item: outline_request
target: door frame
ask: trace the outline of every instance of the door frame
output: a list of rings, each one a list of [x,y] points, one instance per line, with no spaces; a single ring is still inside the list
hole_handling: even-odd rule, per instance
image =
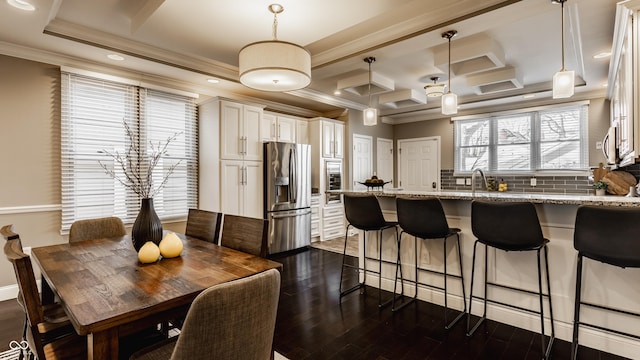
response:
[[[369,166],[372,172],[373,170],[373,137],[369,135],[355,134],[354,132],[353,136],[352,141],[351,163],[352,164],[351,169],[351,178],[352,184],[351,188],[355,190],[355,181],[356,183],[355,174],[355,150],[356,138],[361,139],[368,140],[369,144]]]
[[[397,162],[397,179],[399,185],[402,180],[402,175],[401,150],[403,144],[408,142],[425,141],[429,141],[436,140],[437,156],[437,160],[436,164],[437,168],[437,186],[434,191],[441,191],[441,136],[432,136],[430,137],[413,138],[401,139],[397,139],[396,164]],[[401,188],[401,185],[397,186]]]

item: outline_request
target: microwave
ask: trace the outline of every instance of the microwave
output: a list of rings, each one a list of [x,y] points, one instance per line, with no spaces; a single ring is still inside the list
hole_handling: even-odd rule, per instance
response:
[[[326,190],[342,190],[342,165],[341,161],[328,160],[325,162],[326,180]],[[341,194],[326,193],[325,195],[326,203],[328,204],[341,202]]]

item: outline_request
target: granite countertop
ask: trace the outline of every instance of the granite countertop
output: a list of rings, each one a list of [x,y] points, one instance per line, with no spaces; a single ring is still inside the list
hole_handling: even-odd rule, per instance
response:
[[[533,203],[548,204],[575,205],[591,205],[610,206],[633,207],[640,207],[640,197],[629,197],[608,195],[606,196],[584,195],[574,195],[539,193],[497,192],[477,191],[474,197],[470,191],[447,191],[425,192],[387,189],[380,191],[354,190],[346,189],[348,190],[333,191],[331,192],[346,194],[372,194],[381,197],[435,197],[445,200],[466,200],[470,201],[475,199],[480,200],[509,201],[528,201]]]

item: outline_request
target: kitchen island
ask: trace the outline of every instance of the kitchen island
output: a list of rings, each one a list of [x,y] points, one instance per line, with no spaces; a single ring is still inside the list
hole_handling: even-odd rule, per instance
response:
[[[640,207],[640,198],[636,197],[545,194],[508,192],[456,192],[452,191],[424,192],[390,190],[376,191],[342,190],[341,194],[373,195],[377,197],[385,216],[390,220],[395,219],[395,197],[438,197],[441,201],[450,226],[462,229],[461,238],[464,284],[468,298],[470,284],[472,255],[475,238],[471,230],[471,200],[506,201],[528,201],[535,204],[544,236],[549,239],[549,267],[556,337],[570,342],[572,335],[577,253],[573,246],[573,230],[577,208],[581,205]],[[640,269],[621,269],[587,259],[584,263],[583,300],[635,312],[640,308]],[[506,252],[489,248],[489,280],[502,284],[537,291],[536,257],[534,252]],[[585,327],[580,329],[580,344],[631,358],[637,358],[640,353],[640,341]],[[632,333],[639,333],[640,319],[631,316],[614,314],[584,307],[581,316],[581,320]],[[540,332],[540,323],[537,315],[489,303],[487,314],[488,318],[536,332]],[[386,230],[384,234],[382,253],[384,264],[382,271],[382,289],[392,291],[395,273],[396,245],[393,232]],[[443,263],[442,242],[438,240],[418,240],[418,250],[419,268],[440,271]],[[538,298],[510,290],[489,287],[489,297],[534,310],[539,308]],[[405,235],[402,240],[400,251],[405,278],[413,279],[414,255],[413,237]],[[450,277],[448,281],[450,307],[462,310],[463,304],[459,281]],[[418,299],[444,305],[443,292],[419,285]],[[368,268],[377,268],[378,247],[374,241],[367,241],[366,258]],[[442,277],[420,270],[419,282],[443,286]],[[453,242],[448,242],[447,254],[450,272],[455,273],[458,267]],[[481,283],[483,271],[476,272],[476,294],[482,295]],[[377,274],[367,274],[367,285],[378,286]],[[482,307],[480,300],[474,300],[473,315],[481,315]],[[476,266],[481,270],[484,252],[480,246]],[[404,293],[413,296],[414,288],[407,282]],[[362,243],[360,239],[360,262],[362,267],[365,260]],[[548,320],[549,311],[544,309]],[[549,331],[549,322],[544,326]],[[455,326],[466,326],[463,322]]]

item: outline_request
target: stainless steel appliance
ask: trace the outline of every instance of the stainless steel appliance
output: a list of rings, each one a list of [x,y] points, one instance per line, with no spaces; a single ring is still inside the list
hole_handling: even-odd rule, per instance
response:
[[[269,219],[269,236],[268,247],[271,254],[302,248],[310,245],[311,233],[311,210],[310,206],[311,194],[311,152],[310,145],[275,142],[266,142],[264,146],[264,189],[265,219]]]
[[[326,178],[326,190],[342,190],[342,165],[341,161],[331,160],[325,160]],[[340,194],[325,193],[326,204],[335,203],[341,203],[341,198]]]

